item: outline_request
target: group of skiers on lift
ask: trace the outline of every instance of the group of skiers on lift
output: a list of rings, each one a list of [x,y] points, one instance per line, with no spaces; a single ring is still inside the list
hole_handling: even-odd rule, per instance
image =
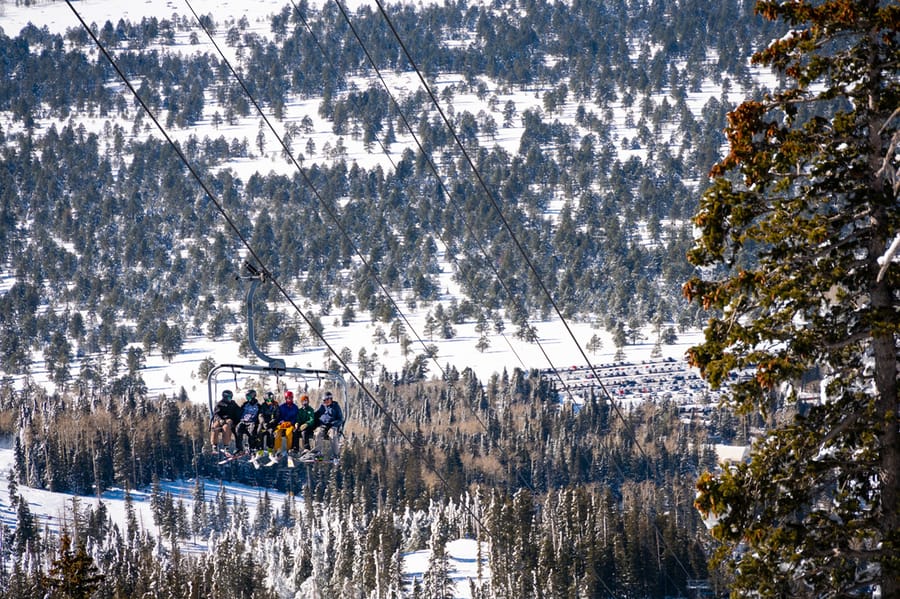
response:
[[[236,458],[247,454],[244,440],[246,436],[249,453],[255,457],[268,453],[273,461],[280,456],[297,455],[303,461],[337,457],[340,430],[344,420],[342,410],[330,391],[325,391],[319,408],[315,410],[309,405],[309,396],[300,392],[299,405],[294,402],[294,392],[285,390],[283,403],[278,403],[273,392],[266,392],[263,404],[258,402],[256,389],[247,390],[245,396],[246,400],[241,406],[236,402],[231,390],[225,389],[214,409],[210,429],[210,442],[213,450],[222,452],[229,458]],[[235,445],[233,453],[228,450],[233,436]],[[325,455],[330,448],[330,456]],[[302,440],[302,453],[299,447]]]

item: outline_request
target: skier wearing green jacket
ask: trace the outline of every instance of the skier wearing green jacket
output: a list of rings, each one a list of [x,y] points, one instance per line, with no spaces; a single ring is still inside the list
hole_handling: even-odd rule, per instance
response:
[[[315,411],[309,404],[309,396],[303,393],[300,398],[300,405],[298,419],[298,428],[301,432],[304,450],[310,450],[310,440],[312,436],[314,427]],[[293,443],[297,444],[298,440],[296,437]]]

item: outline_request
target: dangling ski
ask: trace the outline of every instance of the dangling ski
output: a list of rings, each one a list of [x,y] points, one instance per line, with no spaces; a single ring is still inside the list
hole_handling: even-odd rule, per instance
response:
[[[313,450],[314,451],[308,451],[301,456],[299,461],[307,463],[316,461],[321,460],[321,455],[317,451]]]
[[[253,465],[255,469],[260,469],[261,465],[259,461],[260,457],[264,454],[260,451],[256,451],[258,452],[253,452],[252,458],[248,461]]]
[[[223,465],[241,458],[245,456],[247,452],[237,452],[233,454],[225,453],[226,457],[218,462],[219,465]]]

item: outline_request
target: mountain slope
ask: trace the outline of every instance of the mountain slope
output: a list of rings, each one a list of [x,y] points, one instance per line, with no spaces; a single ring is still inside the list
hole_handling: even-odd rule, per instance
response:
[[[195,335],[221,341],[239,321],[241,290],[234,277],[246,252],[237,232],[305,309],[316,329],[373,320],[369,340],[403,325],[398,309],[423,323],[404,336],[438,341],[467,325],[499,322],[514,338],[533,339],[532,325],[557,315],[534,272],[567,318],[606,327],[610,355],[615,332],[652,323],[689,326],[700,317],[680,299],[680,285],[691,271],[682,257],[692,237],[688,223],[698,188],[723,143],[720,132],[729,101],[725,90],[757,85],[743,55],[766,32],[742,4],[618,5],[525,5],[515,10],[477,5],[393,7],[395,24],[478,170],[471,171],[378,13],[363,5],[350,18],[391,89],[388,95],[339,12],[330,5],[297,13],[266,3],[243,5],[244,18],[204,5],[215,37],[274,126],[279,141],[260,118],[195,20],[154,12],[102,25],[104,2],[80,3],[112,53],[233,220],[237,231],[230,228],[80,30],[65,11],[6,7],[14,26],[31,13],[49,18],[54,29],[30,27],[3,42],[10,76],[0,94],[5,147],[3,248],[8,280],[1,313],[8,343],[0,349],[0,368],[13,375],[29,370],[29,356],[44,357],[49,378],[62,385],[77,379],[86,366],[78,357],[107,355],[141,364],[156,353],[172,361]],[[269,289],[257,331],[290,357],[300,348],[322,349],[316,333]],[[506,344],[496,334],[474,333],[495,349]],[[96,364],[106,383],[118,376],[110,364]],[[373,346],[355,335],[350,356]],[[303,362],[330,365],[333,359],[297,356]],[[281,140],[290,148],[302,171],[285,158]],[[563,362],[583,362],[574,347]]]

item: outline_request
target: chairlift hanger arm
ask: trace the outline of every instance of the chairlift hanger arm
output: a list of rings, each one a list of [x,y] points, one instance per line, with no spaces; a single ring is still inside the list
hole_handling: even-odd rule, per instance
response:
[[[248,340],[250,348],[257,357],[268,364],[268,368],[275,370],[279,370],[283,372],[286,368],[286,364],[283,359],[273,358],[267,355],[260,350],[256,342],[255,337],[253,314],[253,302],[256,290],[259,284],[268,278],[266,271],[260,271],[249,262],[245,262],[245,268],[250,275],[244,278],[251,279],[246,298],[246,314],[248,329]]]

